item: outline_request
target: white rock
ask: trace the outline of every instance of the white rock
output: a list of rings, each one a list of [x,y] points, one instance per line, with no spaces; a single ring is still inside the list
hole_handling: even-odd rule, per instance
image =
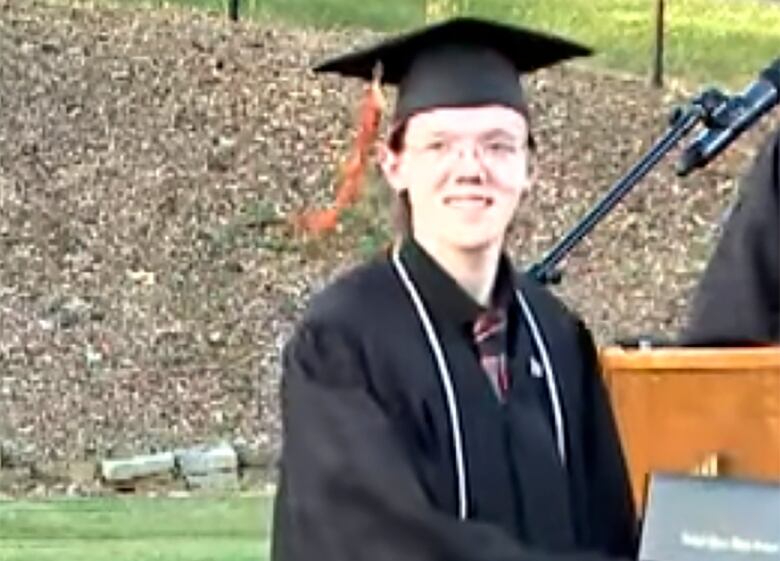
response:
[[[101,473],[104,479],[108,481],[124,481],[132,479],[171,472],[174,468],[175,464],[175,458],[173,453],[168,452],[151,455],[139,456],[127,459],[103,460],[101,464]]]
[[[179,469],[185,476],[189,474],[202,475],[222,471],[233,471],[237,470],[238,464],[238,458],[236,452],[233,447],[226,443],[221,443],[213,447],[201,446],[176,452],[176,457]]]

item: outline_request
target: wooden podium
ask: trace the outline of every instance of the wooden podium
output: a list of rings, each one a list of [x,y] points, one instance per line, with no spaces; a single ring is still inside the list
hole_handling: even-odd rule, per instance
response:
[[[647,475],[654,471],[740,476],[761,480],[780,481],[780,347],[724,349],[664,348],[641,350],[607,347],[600,350],[600,357],[629,468],[636,505],[641,509]]]

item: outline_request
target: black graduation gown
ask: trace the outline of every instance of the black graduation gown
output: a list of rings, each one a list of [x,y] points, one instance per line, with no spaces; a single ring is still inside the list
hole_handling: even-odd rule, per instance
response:
[[[690,345],[730,345],[780,343],[780,128],[765,144],[742,183],[738,200],[729,217],[714,253],[696,290],[689,321],[681,337],[683,343]]]
[[[412,303],[389,261],[383,260],[363,266],[344,277],[316,297],[285,350],[282,385],[283,441],[280,481],[275,506],[272,552],[273,561],[551,561],[558,558],[599,559],[609,556],[634,556],[636,525],[626,471],[608,400],[598,372],[594,346],[586,329],[545,290],[526,278],[517,279],[543,330],[558,381],[566,429],[567,461],[565,470],[558,459],[548,406],[541,404],[538,381],[526,376],[525,365],[532,350],[523,329],[516,329],[511,362],[512,386],[509,399],[500,404],[464,335],[447,322],[449,311],[440,309],[452,287],[429,280],[418,284],[422,297],[429,306],[451,371],[462,424],[469,497],[468,521],[459,520],[451,426],[436,363]],[[419,276],[420,268],[411,263],[411,277]]]

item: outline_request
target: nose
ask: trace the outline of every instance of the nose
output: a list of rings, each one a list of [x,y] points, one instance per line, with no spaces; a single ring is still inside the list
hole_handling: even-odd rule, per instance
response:
[[[458,182],[465,183],[480,184],[485,182],[485,169],[477,145],[473,143],[466,143],[459,148],[456,171]]]

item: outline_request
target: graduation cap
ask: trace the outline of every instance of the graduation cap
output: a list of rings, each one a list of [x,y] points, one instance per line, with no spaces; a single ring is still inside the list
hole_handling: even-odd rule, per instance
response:
[[[576,57],[589,55],[592,51],[584,46],[560,37],[515,26],[469,17],[459,17],[390,38],[375,45],[327,60],[313,68],[317,72],[327,72],[371,81],[374,77],[377,66],[381,64],[382,82],[399,87],[394,119],[398,123],[418,112],[437,107],[465,107],[497,104],[514,108],[526,114],[527,110],[520,80],[521,75]]]
[[[305,231],[322,232],[335,229],[340,212],[359,199],[363,174],[371,145],[377,133],[383,103],[378,82],[398,86],[398,93],[393,119],[395,130],[412,114],[438,107],[469,107],[489,105],[500,105],[514,108],[527,116],[527,108],[520,79],[522,75],[572,58],[591,54],[591,49],[558,36],[477,18],[459,17],[387,39],[377,44],[329,59],[316,66],[313,71],[363,79],[370,83],[361,107],[354,149],[342,171],[342,179],[333,205],[328,209],[295,217],[294,223]]]

